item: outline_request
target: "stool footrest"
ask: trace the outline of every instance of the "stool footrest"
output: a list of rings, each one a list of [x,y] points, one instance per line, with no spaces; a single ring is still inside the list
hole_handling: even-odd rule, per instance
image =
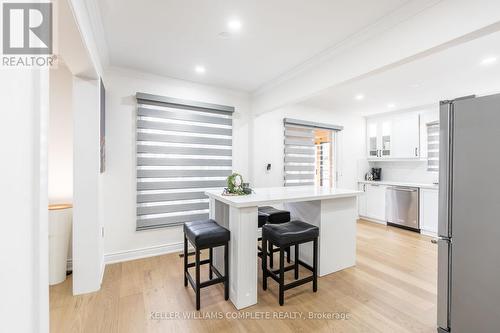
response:
[[[291,266],[288,266],[284,268],[284,272],[291,271],[289,270],[294,270],[295,266],[293,265],[289,265]],[[279,274],[280,270],[278,269],[274,270],[272,270],[270,271],[279,276]]]
[[[299,259],[297,262],[302,266],[312,272],[314,271],[314,268],[308,264]]]
[[[209,264],[210,262],[210,260],[208,259],[204,259],[206,260],[201,260],[200,262],[200,266],[201,265]],[[196,265],[196,263],[194,262],[190,262],[192,263],[188,263],[187,267],[189,268],[197,266]]]
[[[217,278],[213,278],[215,279],[205,281],[200,283],[200,288],[202,288],[210,286],[215,284],[224,282],[225,280],[225,278],[223,277]]]
[[[305,278],[300,279],[284,285],[284,290],[287,290],[301,285],[313,281],[314,276],[312,275]]]

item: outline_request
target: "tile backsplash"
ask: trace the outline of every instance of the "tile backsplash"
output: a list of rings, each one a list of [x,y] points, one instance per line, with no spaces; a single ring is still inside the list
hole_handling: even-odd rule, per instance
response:
[[[375,167],[382,168],[382,180],[389,181],[395,181],[419,183],[433,183],[438,181],[439,177],[438,172],[433,172],[427,171],[427,161],[397,161],[391,162],[387,161],[381,162],[368,162],[370,168]]]

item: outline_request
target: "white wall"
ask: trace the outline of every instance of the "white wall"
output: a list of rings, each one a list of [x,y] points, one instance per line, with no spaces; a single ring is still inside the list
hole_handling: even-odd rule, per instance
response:
[[[101,183],[102,177],[100,173],[100,119],[99,96],[99,81],[77,78],[73,80],[74,159],[74,188],[73,197],[74,201],[73,214],[73,293],[78,294],[97,291],[100,287],[104,267],[103,262],[103,254],[104,240],[102,236],[102,220]]]
[[[71,73],[65,65],[60,63],[57,68],[50,69],[49,74],[50,75],[49,88],[50,92],[49,97],[50,106],[49,115],[48,167],[48,189],[49,203],[72,203],[73,193],[73,131],[72,98],[72,90],[73,78]]]
[[[103,176],[103,210],[105,225],[105,253],[107,262],[140,256],[146,253],[156,254],[179,249],[182,241],[182,227],[177,227],[154,230],[136,231],[136,162],[135,151],[136,92],[141,92],[191,100],[232,106],[236,108],[233,118],[233,169],[239,172],[245,177],[249,174],[248,159],[248,123],[249,103],[247,94],[194,83],[115,68],[105,74],[106,82],[106,171]]]
[[[0,319],[1,331],[10,332],[48,332],[49,307],[48,302],[48,259],[47,160],[48,94],[49,77],[47,70],[20,68],[0,69],[0,109],[2,113],[0,124],[0,135],[1,149],[3,156],[0,165],[0,205],[2,213],[2,230],[0,234]]]
[[[364,135],[365,120],[362,116],[343,112],[312,108],[300,105],[296,105],[282,108],[253,117],[252,146],[252,154],[251,158],[252,168],[252,187],[283,186],[283,165],[284,135],[283,118],[289,118],[326,123],[344,126],[344,130],[340,132],[338,146],[338,169],[340,175],[337,187],[355,189],[356,187],[358,161],[364,157],[365,146]],[[268,163],[273,164],[270,172],[265,171]]]
[[[430,183],[437,182],[439,177],[438,172],[431,172],[427,171],[427,163],[426,159],[421,161],[402,161],[380,162],[369,162],[369,167],[378,167],[382,168],[382,179],[388,181],[414,182],[417,183]],[[424,107],[424,108],[411,111],[408,113],[416,113],[420,115],[420,143],[421,157],[424,158],[427,156],[427,123],[439,120],[439,109],[437,105],[436,107]]]

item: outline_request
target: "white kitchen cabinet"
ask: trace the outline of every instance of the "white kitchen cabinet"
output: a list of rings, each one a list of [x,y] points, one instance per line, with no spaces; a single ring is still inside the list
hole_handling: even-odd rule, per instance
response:
[[[390,157],[404,159],[415,158],[419,158],[420,154],[420,130],[419,113],[402,113],[394,116],[392,120],[392,136],[393,140],[392,147],[392,156]]]
[[[366,189],[365,193],[366,199],[366,217],[382,221],[386,220],[385,212],[386,214],[386,185],[372,184],[366,184]]]
[[[420,155],[420,125],[418,113],[403,113],[386,116],[367,118],[367,134],[366,132],[368,152],[367,150],[367,158],[370,160],[398,159],[418,159]]]
[[[438,217],[439,197],[437,189],[420,189],[420,228],[424,233],[428,233],[436,235],[438,231]]]
[[[391,157],[392,126],[391,118],[382,117],[384,118],[378,118],[367,120],[367,144],[368,150],[367,154],[369,159],[378,159],[387,158]]]
[[[373,120],[367,120],[367,128],[366,126],[367,132],[367,155],[369,159],[373,159],[378,158],[379,153],[378,130],[378,122]]]
[[[362,194],[358,196],[358,214],[361,216],[366,216],[367,203],[366,196],[366,184],[360,183],[358,185],[358,190],[363,192]]]

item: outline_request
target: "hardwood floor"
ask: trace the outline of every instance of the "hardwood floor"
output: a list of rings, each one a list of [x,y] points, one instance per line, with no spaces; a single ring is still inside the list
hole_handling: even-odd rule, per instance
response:
[[[183,287],[182,271],[182,259],[176,254],[172,254],[115,264],[106,266],[102,288],[99,292],[75,297],[71,295],[71,277],[59,285],[50,288],[51,332],[269,332],[435,332],[436,312],[437,249],[428,237],[396,228],[360,221],[358,225],[357,250],[357,263],[355,267],[320,278],[318,292],[313,294],[310,283],[285,292],[285,306],[279,307],[277,296],[277,284],[270,279],[268,291],[262,291],[261,273],[259,269],[258,304],[242,311],[237,311],[230,302],[224,301],[222,284],[202,289],[200,313],[195,311],[195,297],[192,289]],[[331,318],[309,318],[310,312],[316,316],[331,316]],[[208,276],[206,269],[202,273],[202,279]],[[293,272],[288,272],[286,277],[293,278]],[[301,271],[301,277],[309,273]],[[198,316],[190,319],[183,316]]]

